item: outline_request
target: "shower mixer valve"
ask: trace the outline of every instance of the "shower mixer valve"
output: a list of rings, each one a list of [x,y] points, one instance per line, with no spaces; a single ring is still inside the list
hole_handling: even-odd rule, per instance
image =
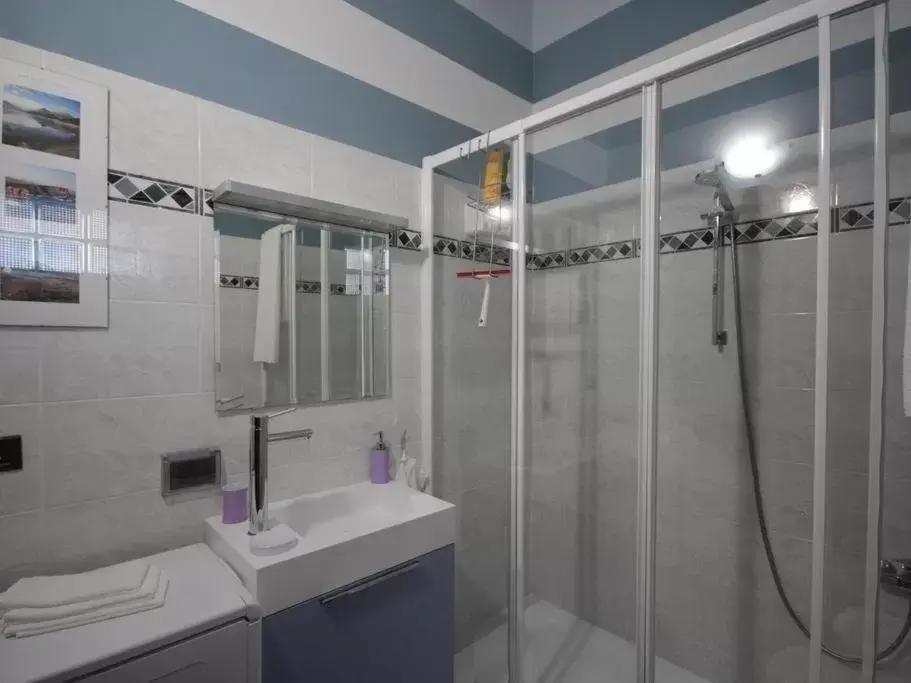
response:
[[[902,597],[911,598],[911,559],[906,559],[886,560],[884,559],[880,561],[880,583],[888,593]]]

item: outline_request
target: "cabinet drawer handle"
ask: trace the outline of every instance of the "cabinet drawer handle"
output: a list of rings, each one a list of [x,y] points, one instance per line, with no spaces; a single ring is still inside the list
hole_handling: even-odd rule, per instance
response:
[[[330,594],[320,599],[320,604],[325,606],[338,599],[356,594],[377,585],[385,582],[395,577],[408,573],[418,568],[420,564],[419,560],[415,560],[391,569],[379,575],[369,578]]]

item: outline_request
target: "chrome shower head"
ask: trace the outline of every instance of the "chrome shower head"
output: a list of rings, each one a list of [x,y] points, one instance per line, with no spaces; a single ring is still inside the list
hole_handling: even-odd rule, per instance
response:
[[[711,169],[697,173],[694,180],[697,185],[711,187],[714,189],[714,197],[722,208],[727,212],[734,212],[734,206],[727,191],[722,175],[725,166],[722,162]]]

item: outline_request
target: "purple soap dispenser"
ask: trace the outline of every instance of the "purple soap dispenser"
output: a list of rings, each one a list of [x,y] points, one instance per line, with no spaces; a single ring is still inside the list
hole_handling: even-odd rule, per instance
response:
[[[384,484],[390,482],[390,471],[389,448],[388,444],[383,440],[383,433],[381,430],[378,434],[378,441],[371,451],[370,456],[370,481],[374,484]]]

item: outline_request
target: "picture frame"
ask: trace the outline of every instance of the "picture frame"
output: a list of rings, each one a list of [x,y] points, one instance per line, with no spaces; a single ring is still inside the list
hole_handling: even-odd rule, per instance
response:
[[[109,323],[108,236],[108,90],[102,86],[49,71],[36,66],[0,59],[0,224],[0,326],[92,327],[105,328]]]

